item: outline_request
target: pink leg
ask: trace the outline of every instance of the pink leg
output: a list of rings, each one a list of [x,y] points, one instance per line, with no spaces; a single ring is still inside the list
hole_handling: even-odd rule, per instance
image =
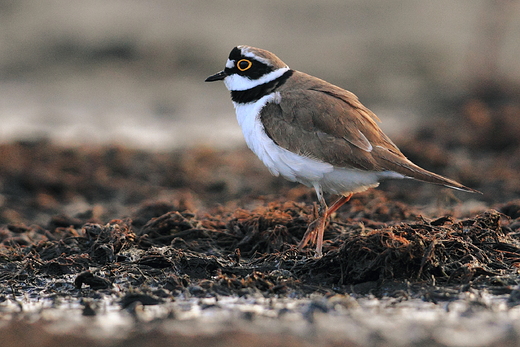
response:
[[[320,211],[320,216],[314,221],[310,224],[303,238],[298,246],[300,250],[301,249],[306,246],[309,241],[316,242],[316,253],[317,257],[321,257],[322,255],[323,238],[325,226],[327,221],[331,214],[332,214],[344,204],[349,201],[353,194],[352,193],[346,196],[342,196],[336,201],[333,204],[329,209],[324,205],[325,210],[323,213],[323,206],[321,206]]]

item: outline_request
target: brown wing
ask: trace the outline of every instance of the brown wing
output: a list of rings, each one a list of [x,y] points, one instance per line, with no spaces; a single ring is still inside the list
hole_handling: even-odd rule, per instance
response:
[[[319,79],[296,71],[291,79],[279,89],[281,103],[270,102],[263,109],[260,116],[266,132],[271,139],[280,146],[297,154],[327,162],[337,167],[355,168],[373,171],[393,171],[417,179],[469,191],[473,191],[456,182],[425,170],[410,162],[376,124],[377,116],[360,103],[354,94]]]
[[[400,151],[376,124],[377,117],[369,110],[360,103],[354,94],[314,77],[296,72],[287,83],[280,88],[281,103],[268,103],[261,112],[261,119],[264,127],[270,138],[280,146],[298,154],[322,160],[339,167],[348,167],[378,171],[387,170],[384,166],[378,163],[372,152],[377,145],[388,148],[398,156],[402,155]]]

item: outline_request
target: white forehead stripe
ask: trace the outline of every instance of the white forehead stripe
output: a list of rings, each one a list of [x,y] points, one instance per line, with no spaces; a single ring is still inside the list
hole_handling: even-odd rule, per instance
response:
[[[272,65],[268,59],[256,56],[253,52],[249,51],[248,47],[244,46],[238,46],[238,47],[241,51],[244,56],[254,59],[260,62],[269,66],[273,66]]]
[[[226,68],[230,68],[230,69],[234,67],[235,61],[233,60],[228,59],[225,66]]]

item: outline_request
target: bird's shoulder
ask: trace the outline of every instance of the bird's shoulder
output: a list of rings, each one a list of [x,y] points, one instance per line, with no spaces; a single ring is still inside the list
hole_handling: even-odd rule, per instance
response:
[[[377,124],[378,117],[360,102],[355,94],[351,92],[313,76],[301,72],[295,71],[289,80],[276,91],[280,94],[265,106],[261,113],[262,120],[268,131],[272,130],[272,137],[285,137],[284,132],[290,130],[307,138],[328,138],[345,142],[367,152],[371,151],[374,146],[378,145],[394,147],[398,150],[392,142],[381,130]]]

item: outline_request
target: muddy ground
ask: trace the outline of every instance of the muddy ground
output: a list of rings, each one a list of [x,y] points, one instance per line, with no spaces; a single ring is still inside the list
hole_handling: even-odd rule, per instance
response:
[[[314,191],[271,176],[247,148],[219,152],[210,148],[193,148],[164,153],[152,153],[120,147],[59,147],[44,139],[0,145],[0,336],[5,346],[206,346],[295,346],[422,345],[427,346],[520,345],[520,277],[520,103],[507,98],[479,94],[450,107],[457,109],[459,118],[430,121],[415,133],[394,140],[415,163],[455,179],[484,193],[469,194],[411,181],[387,181],[376,190],[357,195],[335,215],[326,231],[323,259],[315,259],[311,248],[300,252],[295,248],[316,212]]]

